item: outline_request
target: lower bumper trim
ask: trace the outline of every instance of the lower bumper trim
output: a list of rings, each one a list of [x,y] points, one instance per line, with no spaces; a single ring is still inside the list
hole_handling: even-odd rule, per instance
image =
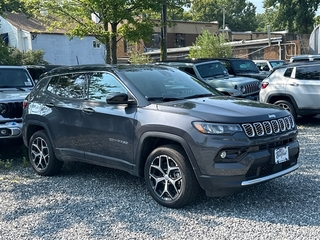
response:
[[[282,176],[291,172],[294,171],[300,167],[300,164],[297,164],[289,168],[277,173],[263,177],[251,180],[249,180],[241,182],[241,186],[247,186],[259,183],[266,181]]]

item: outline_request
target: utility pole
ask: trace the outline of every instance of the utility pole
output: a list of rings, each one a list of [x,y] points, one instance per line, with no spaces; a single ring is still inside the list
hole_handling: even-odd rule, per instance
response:
[[[162,7],[161,22],[161,37],[160,54],[160,61],[164,61],[167,60],[167,6],[165,2]]]

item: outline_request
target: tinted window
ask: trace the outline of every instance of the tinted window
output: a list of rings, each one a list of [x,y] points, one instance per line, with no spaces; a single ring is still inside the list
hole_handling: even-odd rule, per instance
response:
[[[296,70],[296,79],[314,80],[320,80],[320,65],[314,65],[316,66],[301,67],[297,67]]]
[[[66,98],[83,99],[87,98],[87,93],[86,89],[87,83],[87,78],[86,74],[80,73],[75,73],[77,74],[73,74],[63,75],[59,77],[61,78],[55,77],[53,77],[50,82],[48,86],[47,90],[59,96],[60,97]]]
[[[202,64],[198,66],[197,65],[197,69],[202,78],[206,78],[215,76],[219,75],[223,75],[227,74],[226,71],[226,70],[220,62],[218,63]]]
[[[286,70],[284,74],[285,77],[291,77],[291,76],[293,69],[294,68],[290,68],[286,69]]]
[[[127,93],[126,89],[123,86],[114,76],[108,73],[99,72],[97,73],[93,73],[90,78],[89,89],[89,100],[96,100],[106,102],[106,97],[108,93],[117,92]]]

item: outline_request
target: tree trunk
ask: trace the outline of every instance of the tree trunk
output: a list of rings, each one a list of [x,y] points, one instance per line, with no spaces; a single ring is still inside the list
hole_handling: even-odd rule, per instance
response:
[[[111,55],[110,42],[110,38],[111,37],[107,36],[106,35],[104,43],[105,45],[106,56],[105,63],[110,64],[111,62]],[[104,30],[107,31],[108,31],[108,23],[104,23]]]
[[[111,59],[112,57],[112,62],[113,64],[117,64],[117,25],[116,23],[112,23],[111,26],[112,30],[111,43],[111,55],[112,53]]]

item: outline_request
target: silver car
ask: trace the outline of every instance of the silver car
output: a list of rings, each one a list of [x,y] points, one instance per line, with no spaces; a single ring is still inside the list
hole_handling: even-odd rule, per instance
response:
[[[279,67],[273,72],[267,78],[263,80],[259,96],[260,101],[266,103],[270,103],[281,106],[290,112],[296,118],[298,115],[306,117],[312,117],[320,113],[320,62],[299,62],[295,63],[292,63]]]

